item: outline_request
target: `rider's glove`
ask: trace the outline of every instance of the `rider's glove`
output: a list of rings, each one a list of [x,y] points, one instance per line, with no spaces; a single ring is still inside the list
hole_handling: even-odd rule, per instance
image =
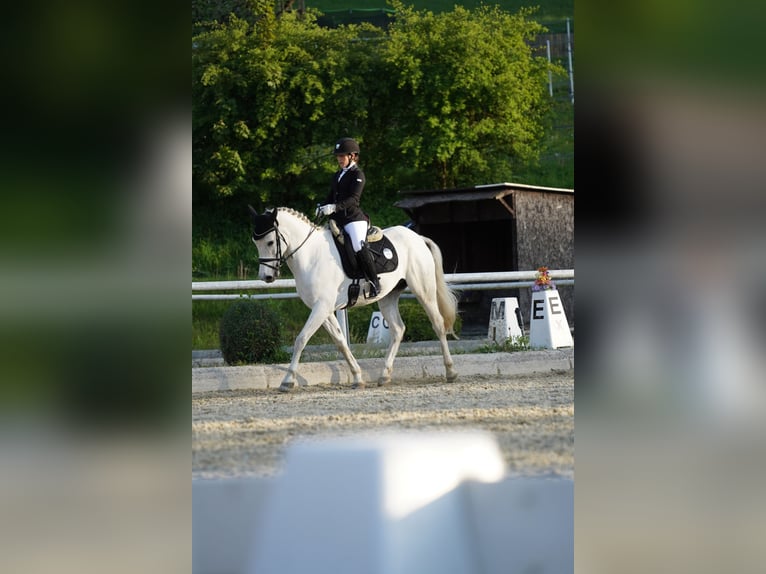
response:
[[[327,216],[335,212],[336,210],[336,204],[327,204],[322,206],[317,207],[316,215],[318,216],[320,214]]]

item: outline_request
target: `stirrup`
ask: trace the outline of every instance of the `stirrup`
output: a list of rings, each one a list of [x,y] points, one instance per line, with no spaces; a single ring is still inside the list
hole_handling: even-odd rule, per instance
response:
[[[368,280],[369,289],[365,296],[368,300],[375,297],[381,292],[379,281],[372,281]]]

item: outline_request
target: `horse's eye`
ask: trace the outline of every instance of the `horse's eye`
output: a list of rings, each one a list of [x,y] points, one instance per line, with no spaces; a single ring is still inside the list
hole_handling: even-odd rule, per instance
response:
[[[267,245],[270,246],[272,246],[274,243],[273,239],[272,241],[269,241]]]

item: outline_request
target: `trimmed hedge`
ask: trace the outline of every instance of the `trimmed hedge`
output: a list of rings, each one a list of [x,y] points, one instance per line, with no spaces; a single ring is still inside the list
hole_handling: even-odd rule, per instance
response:
[[[221,318],[219,330],[219,340],[221,352],[226,363],[230,365],[277,362],[283,358],[284,353],[281,348],[282,340],[282,324],[277,314],[262,302],[248,299],[239,299],[232,303],[226,310]]]

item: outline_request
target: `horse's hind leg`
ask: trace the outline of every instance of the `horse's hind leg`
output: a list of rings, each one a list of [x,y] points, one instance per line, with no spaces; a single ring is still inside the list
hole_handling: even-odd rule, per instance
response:
[[[332,314],[324,321],[323,325],[343,355],[349,366],[353,375],[353,381],[352,388],[363,388],[365,385],[362,376],[362,372],[360,366],[351,352],[336,316]]]
[[[444,320],[439,310],[435,297],[426,297],[416,293],[416,296],[426,312],[429,318],[433,328],[440,342],[445,366],[447,382],[454,382],[457,378],[457,373],[454,368],[453,362],[446,337],[446,331],[444,325]]]
[[[378,381],[379,386],[384,385],[390,382],[393,369],[393,364],[405,331],[405,327],[398,308],[399,298],[401,291],[395,290],[377,302],[383,315],[389,326],[390,340],[385,359],[384,368]]]

